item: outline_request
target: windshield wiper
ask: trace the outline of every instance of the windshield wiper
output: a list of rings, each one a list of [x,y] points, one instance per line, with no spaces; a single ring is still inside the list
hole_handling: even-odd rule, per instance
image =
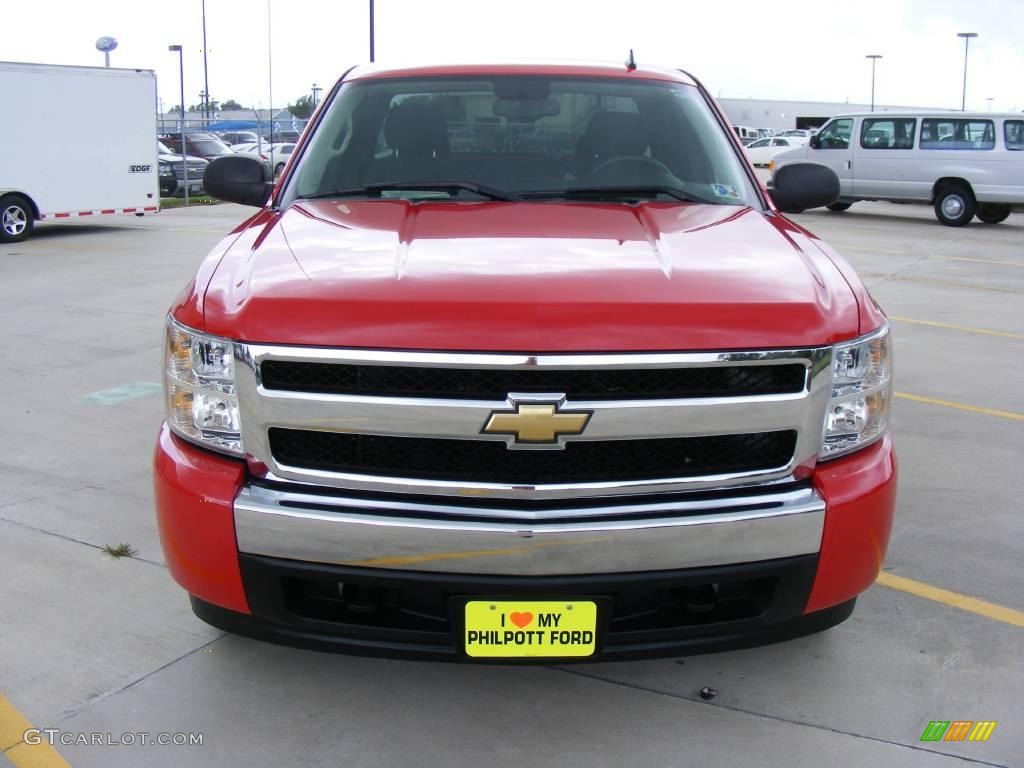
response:
[[[313,193],[302,197],[302,199],[317,199],[360,196],[383,197],[383,193],[390,191],[436,191],[452,193],[464,190],[492,200],[505,201],[520,201],[520,197],[514,193],[502,190],[483,184],[466,181],[429,181],[427,182],[385,182],[366,185],[362,187]]]
[[[715,204],[715,202],[689,193],[675,187],[664,185],[635,185],[631,186],[608,186],[574,187],[558,190],[549,190],[529,191],[520,193],[520,197],[527,199],[561,198],[626,199],[651,199],[661,195],[680,201],[707,204]]]

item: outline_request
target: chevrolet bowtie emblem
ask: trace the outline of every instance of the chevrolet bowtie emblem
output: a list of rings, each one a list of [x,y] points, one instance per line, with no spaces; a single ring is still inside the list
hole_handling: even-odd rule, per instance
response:
[[[514,406],[514,411],[495,411],[491,413],[482,431],[489,434],[514,435],[514,441],[510,441],[510,447],[531,447],[556,446],[560,444],[559,435],[578,435],[583,432],[592,414],[590,411],[560,411],[560,402],[521,402],[510,396],[511,401]]]

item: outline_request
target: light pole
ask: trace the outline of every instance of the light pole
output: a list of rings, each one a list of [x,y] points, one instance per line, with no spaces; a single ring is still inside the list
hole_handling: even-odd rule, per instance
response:
[[[181,120],[180,125],[181,152],[182,160],[184,192],[184,203],[187,208],[189,204],[189,199],[188,172],[185,136],[185,109],[183,63],[183,50],[181,44],[175,44],[168,47],[169,52],[177,52],[179,56],[180,92],[180,116]]]
[[[875,80],[876,64],[878,59],[882,58],[882,55],[878,54],[870,54],[865,56],[865,58],[870,59],[872,64],[871,91],[871,112],[874,112],[875,102]]]
[[[994,97],[986,97],[986,101],[988,102],[988,110],[991,114],[992,108],[992,102],[994,101]]]
[[[319,95],[323,89],[317,86],[316,83],[313,83],[312,88],[312,104],[314,111],[318,105]]]
[[[978,37],[978,34],[973,32],[962,32],[957,34],[957,36],[963,38],[965,42],[964,69],[963,78],[962,106],[960,110],[965,111],[966,99],[967,74],[967,70],[969,43],[969,39]]]
[[[372,64],[375,60],[375,36],[374,32],[375,22],[375,4],[374,0],[369,0],[369,60]]]
[[[207,42],[206,27],[205,0],[202,0],[202,23],[203,45],[204,88],[207,100],[209,93],[207,59]],[[210,115],[209,102],[204,100],[204,117],[208,122]]]
[[[269,143],[274,144],[274,121],[273,102],[272,79],[272,28],[271,5],[271,0],[267,0],[268,38],[268,84],[269,114],[270,125],[269,128]]]

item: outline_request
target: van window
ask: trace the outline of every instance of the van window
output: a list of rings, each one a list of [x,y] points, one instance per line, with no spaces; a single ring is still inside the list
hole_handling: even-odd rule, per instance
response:
[[[916,126],[916,119],[910,118],[864,118],[861,133],[861,146],[866,149],[913,149]]]
[[[1007,120],[1004,124],[1004,138],[1007,149],[1014,150],[1024,150],[1024,120]]]
[[[819,149],[846,149],[849,147],[853,124],[853,119],[842,119],[834,120],[826,125],[817,135],[819,140]]]
[[[930,150],[992,150],[995,145],[995,128],[992,120],[980,120],[937,118],[927,118],[922,120],[920,148]]]

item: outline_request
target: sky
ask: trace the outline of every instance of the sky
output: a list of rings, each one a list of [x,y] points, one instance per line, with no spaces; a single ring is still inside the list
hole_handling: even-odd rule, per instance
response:
[[[961,30],[979,33],[969,47],[967,109],[994,110],[1024,111],[1024,0],[875,0],[864,2],[691,0],[376,0],[376,61],[385,65],[518,58],[625,60],[631,47],[639,63],[685,68],[701,79],[715,96],[866,103],[870,100],[871,66],[864,54],[883,54],[877,65],[876,102],[880,104],[959,108],[965,56]],[[314,83],[328,89],[349,66],[369,61],[368,0],[206,0],[207,51],[210,94],[217,100],[235,99],[246,106],[267,107],[281,106],[311,92]],[[94,49],[96,39],[107,34],[120,42],[111,56],[112,66],[156,70],[159,96],[165,109],[180,102],[178,56],[166,48],[175,42],[184,45],[185,102],[196,104],[203,86],[202,0],[181,0],[157,3],[150,0],[5,0],[0,25],[0,60],[102,66],[103,54]]]

